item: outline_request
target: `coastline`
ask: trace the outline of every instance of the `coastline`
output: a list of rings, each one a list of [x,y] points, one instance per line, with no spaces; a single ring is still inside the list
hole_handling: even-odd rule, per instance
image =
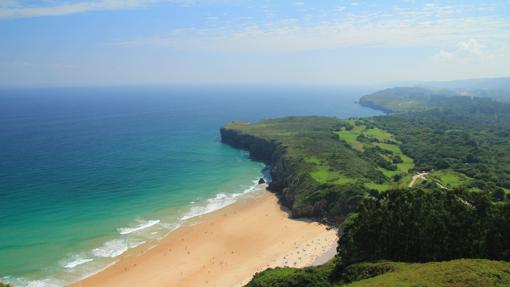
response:
[[[277,266],[302,267],[320,264],[333,257],[337,242],[336,231],[316,222],[290,219],[287,211],[281,207],[275,195],[265,190],[265,185],[258,185],[256,190],[245,195],[235,203],[210,213],[192,219],[176,230],[170,233],[153,247],[147,250],[137,248],[119,257],[115,264],[95,274],[69,286],[221,286],[242,286],[248,282],[256,272]]]

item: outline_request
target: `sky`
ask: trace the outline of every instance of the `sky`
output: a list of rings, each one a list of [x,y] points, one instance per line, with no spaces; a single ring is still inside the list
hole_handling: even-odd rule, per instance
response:
[[[510,76],[510,0],[494,1],[341,1],[301,0],[295,1],[181,0],[0,0],[0,86],[38,86],[184,84],[307,84],[318,85],[371,84],[395,81],[450,80],[470,78]]]

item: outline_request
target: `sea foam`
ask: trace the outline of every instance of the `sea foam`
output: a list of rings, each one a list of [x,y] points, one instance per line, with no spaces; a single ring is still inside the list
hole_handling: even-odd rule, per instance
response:
[[[63,286],[62,282],[52,279],[32,280],[31,280],[24,278],[16,278],[12,279],[14,280],[7,282],[13,286],[20,287],[59,287]]]
[[[136,232],[149,228],[156,225],[160,226],[170,232],[181,226],[181,223],[171,224],[162,222],[158,219],[140,221],[139,224],[133,227],[125,227],[116,229],[123,238],[114,239],[107,241],[100,246],[91,250],[88,255],[82,254],[74,256],[60,264],[64,268],[70,270],[86,263],[94,261],[94,257],[99,258],[114,258],[121,255],[130,249],[139,246],[147,242],[139,239],[134,239],[138,236]],[[202,204],[193,202],[194,205],[180,219],[183,221],[191,218],[209,213],[223,208],[236,202],[241,196],[253,191],[259,186],[258,180],[254,180],[253,185],[238,193],[218,193],[212,198],[208,199]],[[51,279],[35,280],[30,280],[23,278],[17,278],[11,282],[16,286],[27,287],[46,287],[63,286],[60,282]],[[112,262],[99,270],[103,270],[116,262]],[[152,236],[160,233],[155,231],[150,233]],[[98,272],[97,270],[84,277],[87,277]]]
[[[118,256],[122,254],[131,248],[134,248],[146,242],[144,241],[137,241],[125,239],[116,239],[105,242],[101,247],[96,248],[92,250],[92,254],[97,257],[106,257],[113,258]]]
[[[118,230],[121,235],[129,234],[135,232],[148,228],[157,224],[161,222],[160,221],[159,219],[155,220],[149,220],[140,224],[139,226],[133,227],[119,228]]]
[[[83,264],[93,261],[93,259],[91,258],[84,258],[77,256],[72,258],[71,259],[71,260],[63,264],[63,267],[67,269],[71,269]]]
[[[221,193],[217,194],[214,198],[211,198],[207,200],[205,205],[194,206],[190,208],[190,210],[181,217],[181,220],[187,220],[191,218],[199,216],[221,209],[236,202],[239,197],[247,193],[254,191],[258,185],[258,180],[253,181],[253,185],[246,189],[242,192],[229,194]]]

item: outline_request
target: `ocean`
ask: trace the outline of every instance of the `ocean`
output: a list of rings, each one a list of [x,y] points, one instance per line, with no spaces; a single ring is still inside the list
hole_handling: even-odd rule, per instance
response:
[[[253,189],[255,182],[267,172],[263,164],[249,160],[247,153],[219,143],[219,127],[234,120],[257,121],[262,119],[293,115],[323,115],[343,118],[371,116],[381,113],[357,105],[358,97],[373,91],[369,88],[256,86],[173,86],[166,87],[26,88],[0,90],[0,274],[5,282],[11,282],[18,286],[61,286],[87,276],[115,262],[115,258],[132,248],[142,245],[148,248],[188,219],[213,211],[235,202],[239,197]]]

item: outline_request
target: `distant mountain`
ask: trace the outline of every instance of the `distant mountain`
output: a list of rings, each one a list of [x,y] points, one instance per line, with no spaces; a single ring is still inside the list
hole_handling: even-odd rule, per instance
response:
[[[398,87],[382,90],[362,97],[359,102],[362,105],[389,113],[410,112],[423,111],[443,105],[443,100],[449,97],[458,96],[457,92],[446,90],[433,89],[417,87]]]
[[[432,82],[425,82],[417,84],[419,86],[429,88],[437,88],[459,90],[501,90],[510,91],[510,77],[505,77],[501,78],[491,78],[471,79],[450,81]]]
[[[369,107],[390,113],[395,112],[413,112],[426,110],[437,107],[444,106],[452,101],[451,97],[459,96],[475,98],[489,98],[495,101],[510,103],[510,77],[505,78],[496,78],[474,79],[439,82],[427,82],[415,83],[413,86],[389,88],[364,96],[360,100],[360,104]]]
[[[472,79],[451,81],[439,82],[424,82],[418,84],[415,86],[432,89],[446,89],[458,93],[459,95],[463,95],[479,97],[488,97],[500,102],[510,102],[510,77],[506,77],[502,78],[492,78]]]

